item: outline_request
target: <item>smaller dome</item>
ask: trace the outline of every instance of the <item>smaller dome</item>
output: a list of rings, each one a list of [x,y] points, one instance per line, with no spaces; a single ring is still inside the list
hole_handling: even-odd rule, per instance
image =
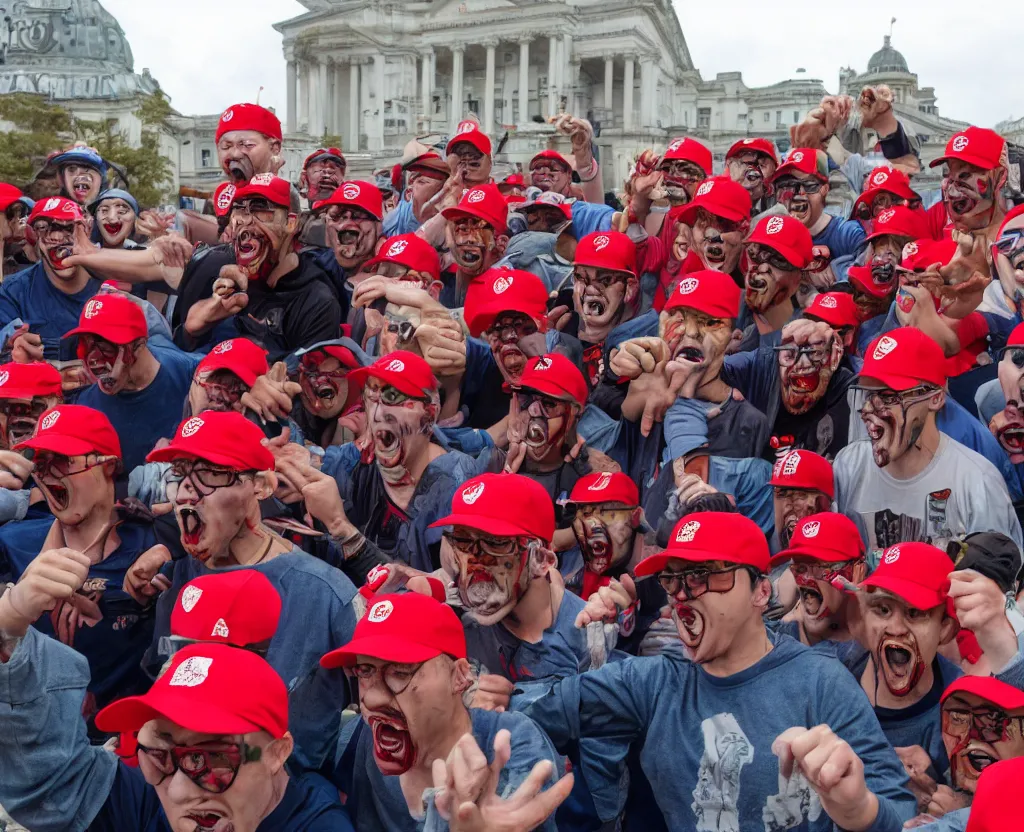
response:
[[[908,65],[903,55],[897,50],[891,46],[891,36],[885,35],[882,49],[873,54],[868,63],[867,73],[883,73],[890,72],[909,73]]]

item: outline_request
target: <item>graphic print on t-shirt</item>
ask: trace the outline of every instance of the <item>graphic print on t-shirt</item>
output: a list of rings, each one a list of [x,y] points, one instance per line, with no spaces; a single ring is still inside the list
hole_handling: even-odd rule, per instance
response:
[[[768,797],[762,812],[765,832],[784,832],[800,825],[806,820],[817,821],[824,811],[817,793],[813,791],[806,777],[800,771],[794,771],[793,775],[788,779],[779,774],[779,793]]]
[[[871,526],[874,537],[874,548],[882,549],[904,542],[926,542],[942,547],[953,535],[947,524],[947,507],[951,492],[949,488],[929,493],[926,502],[924,519],[896,513],[888,509],[875,512]]]

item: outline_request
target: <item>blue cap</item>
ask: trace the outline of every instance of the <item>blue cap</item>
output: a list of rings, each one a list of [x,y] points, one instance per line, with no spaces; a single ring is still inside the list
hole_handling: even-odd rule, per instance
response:
[[[82,146],[72,148],[53,157],[50,162],[58,168],[70,164],[82,164],[94,168],[104,175],[108,169],[108,164],[95,149]]]
[[[99,195],[88,207],[89,212],[94,215],[102,202],[111,199],[120,199],[129,204],[136,215],[140,213],[139,207],[135,198],[128,192],[122,189],[108,189],[101,192]]]

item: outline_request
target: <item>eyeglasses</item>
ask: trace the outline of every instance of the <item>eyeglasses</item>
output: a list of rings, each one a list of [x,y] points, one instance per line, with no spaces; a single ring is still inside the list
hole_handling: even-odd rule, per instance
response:
[[[490,337],[495,337],[500,341],[520,340],[525,337],[537,332],[537,325],[532,319],[520,316],[498,318],[485,333]]]
[[[1024,369],[1024,348],[1006,348],[1003,353],[1004,356],[1009,355],[1012,362],[1018,369]]]
[[[828,582],[837,575],[841,575],[849,580],[852,580],[853,568],[860,560],[851,560],[846,562],[834,563],[811,563],[798,561],[790,564],[790,570],[795,576]]]
[[[562,166],[552,162],[542,162],[531,167],[531,173],[535,174],[540,173],[549,175],[560,174],[566,174],[570,171],[566,166]]]
[[[754,243],[748,246],[746,252],[748,259],[757,265],[761,265],[767,263],[773,268],[780,271],[790,272],[799,271],[799,267],[791,263],[782,255],[771,248]]]
[[[478,558],[504,558],[520,555],[522,548],[520,538],[516,537],[471,537],[459,536],[451,532],[442,535],[457,552]],[[498,565],[495,563],[485,563],[484,565]]]
[[[238,402],[244,393],[251,389],[239,379],[236,378],[213,380],[208,376],[204,378],[194,378],[193,382],[204,390],[211,400],[233,404]]]
[[[415,676],[426,662],[413,665],[385,664],[380,666],[369,664],[357,664],[350,668],[345,668],[346,674],[362,683],[366,682],[369,687],[378,676],[382,679],[386,688],[394,695],[399,695],[407,689]]]
[[[277,207],[266,200],[262,199],[254,199],[250,200],[236,201],[231,208],[231,216],[251,217],[261,222],[267,223],[273,220]]]
[[[553,418],[564,415],[570,403],[539,393],[520,388],[516,391],[520,412],[530,411],[534,402],[538,403],[542,414],[547,418]]]
[[[584,289],[593,286],[603,290],[606,290],[619,283],[625,283],[628,277],[621,272],[602,270],[595,273],[594,277],[589,277],[578,271],[573,271],[573,278],[574,282],[581,284]]]
[[[734,161],[746,167],[759,168],[764,174],[775,168],[775,163],[770,157],[761,153],[749,152],[732,157],[729,161]]]
[[[942,712],[945,718],[948,732],[957,736],[973,736],[984,742],[993,743],[1004,741],[1008,738],[1007,730],[1012,723],[1017,723],[1018,734],[1024,734],[1024,717],[1020,716],[1011,717],[1006,712],[999,709],[980,708],[978,709],[944,708]]]
[[[364,387],[363,392],[364,396],[372,403],[377,401],[387,406],[395,406],[400,405],[407,401],[414,400],[427,402],[429,399],[425,397],[416,397],[408,395],[389,385],[386,385],[380,388],[375,388],[368,386]]]
[[[741,564],[720,570],[697,569],[682,571],[665,570],[657,575],[659,583],[669,596],[676,596],[682,590],[687,600],[694,600],[709,592],[718,593],[727,593],[735,587],[736,571],[749,568]]]
[[[41,238],[51,236],[71,237],[74,233],[74,223],[63,223],[44,219],[40,219],[32,223],[32,228],[37,237]]]
[[[857,390],[863,391],[866,396],[865,404],[870,403],[874,410],[888,410],[894,407],[904,408],[910,405],[931,398],[940,389],[926,384],[906,391],[896,391],[884,388],[869,388],[854,386]]]
[[[455,232],[461,234],[481,233],[493,230],[491,225],[483,220],[472,217],[459,217],[452,221],[452,227]]]
[[[331,206],[326,213],[326,219],[332,223],[339,223],[347,221],[357,222],[377,222],[376,218],[366,211],[356,207],[348,206]]]
[[[785,201],[800,193],[809,194],[817,194],[826,183],[816,179],[804,180],[794,179],[784,179],[776,182],[775,187],[779,201]]]
[[[59,479],[85,472],[102,464],[110,458],[93,453],[80,457],[71,457],[59,455],[44,451],[37,451],[33,458],[34,466],[34,474],[37,478],[52,479]]]
[[[666,160],[661,163],[658,169],[666,174],[671,178],[687,182],[694,182],[701,181],[706,177],[704,171],[692,163],[683,161],[673,160]]]
[[[240,742],[215,751],[200,747],[176,746],[169,748],[151,748],[138,743],[139,766],[148,784],[156,786],[179,771],[200,788],[210,793],[222,794],[234,783],[241,765],[260,761],[263,749]]]
[[[233,469],[212,466],[204,461],[175,460],[165,475],[165,480],[169,487],[177,487],[187,479],[192,483],[194,489],[202,496],[208,496],[218,489],[230,487],[241,481],[243,475],[255,475],[256,471],[237,471]]]
[[[578,517],[585,520],[595,516],[608,522],[628,521],[637,507],[623,507],[617,506],[613,507],[602,504],[581,504],[569,502],[563,507],[563,518],[571,521]]]
[[[82,334],[80,337],[85,352],[87,353],[95,351],[100,353],[103,358],[112,362],[117,358],[121,346],[104,339],[90,334]]]
[[[35,397],[29,402],[18,401],[6,399],[0,399],[0,415],[4,415],[7,419],[16,418],[29,418],[35,421],[48,409],[47,402],[39,397]]]
[[[806,356],[811,364],[815,366],[823,366],[831,356],[831,347],[820,345],[810,345],[798,346],[794,344],[773,347],[780,367],[791,367],[798,363],[801,357]]]
[[[409,321],[388,321],[385,326],[385,329],[389,334],[396,335],[399,341],[404,342],[412,341],[416,331],[416,325]]]

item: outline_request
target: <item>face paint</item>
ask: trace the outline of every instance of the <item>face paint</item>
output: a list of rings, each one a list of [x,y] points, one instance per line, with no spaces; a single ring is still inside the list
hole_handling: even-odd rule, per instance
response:
[[[901,598],[883,590],[869,589],[863,602],[863,643],[871,648],[875,670],[879,679],[892,696],[902,699],[913,692],[934,660],[940,644],[944,619],[944,607],[928,610],[921,610],[911,606]]]
[[[987,171],[960,160],[949,160],[942,184],[943,201],[952,222],[961,229],[984,229],[992,223],[996,208],[995,198],[998,194],[999,182],[999,169]]]
[[[83,361],[88,376],[100,389],[105,395],[115,395],[124,390],[130,381],[132,368],[137,360],[137,346],[132,344],[118,345],[97,336],[85,334],[80,336],[78,354]]]
[[[787,412],[796,415],[808,413],[824,396],[841,357],[836,336],[832,331],[826,341],[817,333],[807,335],[801,332],[799,341],[786,334],[780,347],[776,348],[781,385],[782,403]]]
[[[584,339],[591,342],[602,340],[613,327],[623,320],[626,310],[626,298],[631,279],[635,286],[635,278],[623,272],[586,266],[575,266],[573,278],[574,308],[580,316],[583,328],[587,334]]]
[[[0,399],[0,448],[9,449],[31,437],[36,427],[38,420],[45,411],[59,402],[57,396],[41,397],[36,396],[30,400],[8,399]]]
[[[897,285],[896,274],[896,269],[900,262],[903,248],[911,239],[892,235],[887,235],[873,239],[868,244],[868,260],[871,270],[871,282],[880,291],[884,289],[893,289]]]
[[[442,175],[429,175],[425,173],[412,173],[410,177],[409,192],[409,200],[412,205],[413,215],[421,224],[437,214],[437,203],[432,201],[441,190],[446,182],[446,177]]]
[[[773,490],[775,525],[782,549],[788,547],[797,523],[809,515],[831,510],[831,502],[827,495],[819,491],[793,488],[784,488],[775,486]]]
[[[230,544],[249,523],[249,517],[255,513],[258,518],[258,502],[252,472],[239,472],[201,460],[176,460],[166,475],[167,497],[173,505],[180,532],[181,545],[189,555],[203,562],[225,558],[230,555]]]
[[[1013,309],[1019,314],[1024,313],[1024,217],[1015,217],[1007,222],[1000,236],[991,249],[994,268],[1004,294]]]
[[[776,163],[766,154],[754,151],[747,151],[732,157],[726,163],[731,178],[750,192],[751,198],[755,202],[763,197],[765,192],[765,183],[774,173],[776,169]]]
[[[98,504],[107,494],[106,484],[112,482],[103,467],[106,458],[94,453],[85,455],[65,456],[46,451],[38,451],[34,458],[35,470],[33,476],[54,516],[65,526],[76,526],[92,514]]]
[[[353,272],[373,255],[381,230],[380,222],[367,212],[352,206],[333,205],[328,208],[325,216],[336,259],[340,265],[348,271]]]
[[[305,175],[308,188],[308,199],[313,202],[329,198],[342,183],[345,175],[345,166],[340,160],[322,159],[312,163],[306,168]]]
[[[510,413],[522,426],[522,434],[528,461],[552,463],[562,459],[570,431],[575,425],[577,414],[572,403],[556,399],[528,389],[524,388],[513,392]]]
[[[843,601],[843,595],[831,585],[832,580],[839,575],[849,581],[853,580],[854,565],[849,562],[825,563],[814,560],[794,559],[789,568],[800,593],[803,622],[811,628],[821,629],[819,623],[826,623],[839,609]]]
[[[754,243],[746,246],[747,260],[747,269],[745,281],[745,298],[747,306],[755,312],[764,313],[790,298],[799,286],[802,274],[801,270],[789,263],[782,255],[766,246]]]
[[[231,207],[230,224],[236,263],[248,276],[255,278],[265,278],[272,270],[284,253],[283,249],[288,238],[288,213],[286,209],[272,204],[261,197],[236,201]]]
[[[884,389],[870,390],[860,412],[872,445],[873,456],[877,467],[884,467],[905,454],[917,441],[924,428],[929,410],[928,402],[937,392],[935,388],[920,387],[901,392]]]
[[[526,314],[517,312],[506,312],[497,317],[492,325],[484,334],[495,361],[505,380],[514,385],[518,383],[528,358],[519,345],[521,340],[537,333],[538,329],[536,322]]]
[[[68,197],[81,205],[88,205],[99,195],[102,184],[102,178],[100,172],[94,168],[77,164],[69,164],[61,168],[60,174],[63,188]]]
[[[1006,710],[972,693],[958,692],[950,695],[942,705],[942,738],[951,766],[951,779],[954,790],[975,794],[979,777],[984,769],[996,762],[1024,756],[1024,709]]]
[[[136,216],[130,205],[124,200],[116,198],[106,200],[99,205],[96,211],[96,218],[103,246],[107,248],[121,248],[127,239],[134,233]]]
[[[552,192],[568,195],[571,182],[571,172],[567,165],[563,165],[553,160],[543,160],[530,168],[531,182],[543,192]]]
[[[399,350],[409,351],[417,355],[422,355],[419,344],[415,338],[415,333],[421,323],[421,313],[418,308],[406,306],[395,306],[389,303],[385,310],[383,327],[379,336],[379,355],[383,356]]]
[[[670,203],[673,207],[690,202],[693,198],[697,185],[706,178],[705,172],[695,163],[685,160],[664,160],[659,165],[657,169],[663,172],[662,186]]]
[[[692,241],[692,230],[689,225],[681,222],[676,222],[675,233],[672,245],[672,259],[681,264],[686,260],[691,249]]]
[[[454,553],[457,569],[457,585],[463,605],[476,621],[485,627],[494,624],[505,618],[516,606],[528,587],[530,578],[529,562],[534,544],[523,538],[493,536],[469,527],[455,526],[450,534],[444,536]]]
[[[416,750],[413,744],[407,723],[401,712],[395,709],[388,709],[381,713],[376,713],[369,717],[369,725],[372,731],[374,755],[376,762],[382,773],[394,776],[400,775],[410,770],[416,762]]]
[[[217,145],[218,160],[226,175],[238,185],[247,184],[256,174],[272,172],[271,165],[275,152],[279,150],[279,143],[272,143],[266,136],[256,131],[240,131],[224,133]]]
[[[475,276],[484,272],[497,257],[494,229],[484,221],[470,217],[458,217],[448,223],[446,232],[450,251],[454,260],[462,273],[468,276]]]
[[[64,223],[44,218],[39,218],[32,225],[32,229],[37,241],[36,247],[39,260],[44,262],[58,279],[66,280],[74,276],[76,271],[74,267],[64,267],[64,260],[73,254],[74,223]]]
[[[813,175],[800,173],[790,175],[780,179],[774,185],[776,197],[786,208],[791,215],[809,228],[815,224],[824,212],[825,202],[828,192],[828,185]]]
[[[746,232],[746,223],[734,222],[714,215],[703,209],[698,209],[692,228],[692,242],[693,248],[707,269],[718,271],[729,274],[733,273],[738,266],[743,249],[742,242]]]
[[[557,233],[569,222],[562,211],[550,206],[536,205],[522,212],[526,219],[528,230],[532,232],[549,233]]]
[[[301,401],[306,411],[319,418],[330,419],[340,415],[347,401],[349,388],[347,377],[350,370],[342,365],[337,358],[320,351],[315,351],[302,356],[299,366],[298,376],[301,389]]]
[[[211,371],[204,371],[195,375],[189,393],[189,400],[192,414],[198,414],[207,410],[220,411],[234,410],[241,398],[250,388],[229,369],[219,369]]]
[[[633,517],[636,507],[623,506],[617,503],[576,504],[572,522],[573,532],[580,547],[587,570],[598,575],[613,574],[615,569],[622,567],[632,554],[635,534]]]
[[[659,315],[659,334],[668,346],[669,354],[673,360],[681,360],[700,367],[703,374],[702,379],[705,383],[718,376],[724,362],[725,352],[731,337],[733,322],[729,319],[715,318],[693,309],[685,307],[677,307]]]
[[[434,405],[424,400],[412,398],[375,378],[369,378],[364,388],[363,398],[368,420],[368,425],[373,442],[373,452],[379,472],[386,483],[394,487],[414,485],[414,480],[407,467],[409,460],[425,452],[430,441],[436,412]]]

